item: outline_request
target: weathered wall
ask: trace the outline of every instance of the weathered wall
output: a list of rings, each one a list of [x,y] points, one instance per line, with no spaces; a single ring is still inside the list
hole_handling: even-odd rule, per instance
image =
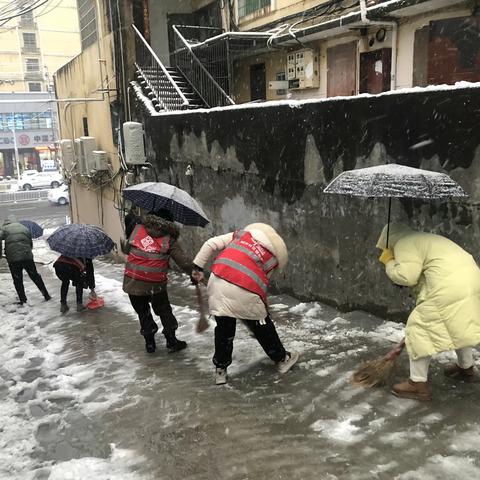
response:
[[[289,247],[290,261],[284,276],[277,276],[277,286],[300,297],[327,301],[346,309],[361,308],[392,317],[402,315],[409,301],[407,290],[394,287],[387,280],[374,245],[387,217],[387,201],[326,195],[322,192],[327,183],[343,170],[392,162],[439,171],[446,171],[470,193],[470,201],[431,202],[394,199],[392,217],[422,228],[447,235],[475,254],[480,251],[479,216],[477,206],[480,200],[480,138],[477,133],[480,122],[480,87],[461,89],[430,90],[399,94],[388,94],[282,105],[273,104],[145,118],[148,156],[158,171],[159,179],[173,183],[191,192],[202,203],[213,225],[206,229],[185,229],[184,240],[194,252],[210,234],[225,233],[253,221],[268,222],[278,229]],[[194,177],[184,176],[188,163],[194,167]]]

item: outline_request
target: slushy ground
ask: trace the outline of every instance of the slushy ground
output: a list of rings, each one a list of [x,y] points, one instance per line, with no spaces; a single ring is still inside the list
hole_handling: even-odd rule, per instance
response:
[[[301,303],[288,295],[271,297],[272,315],[287,349],[302,352],[299,364],[290,372],[282,377],[241,323],[238,327],[228,385],[219,387],[214,384],[213,349],[213,323],[203,335],[194,333],[198,314],[195,291],[186,276],[171,274],[169,292],[179,324],[178,337],[189,342],[186,351],[168,355],[161,333],[157,335],[158,351],[152,355],[146,353],[135,314],[121,288],[123,266],[95,260],[98,293],[106,298],[104,309],[76,314],[73,288],[69,294],[70,312],[64,316],[59,315],[59,283],[50,264],[56,257],[41,239],[35,241],[35,258],[44,265],[39,267],[53,298],[46,303],[29,279],[25,280],[29,305],[19,307],[5,260],[0,262],[0,479],[103,480],[178,479],[193,480],[332,479],[480,479],[480,452],[479,384],[460,385],[443,377],[442,366],[453,358],[449,352],[436,357],[430,368],[435,400],[428,404],[392,397],[388,387],[366,390],[350,385],[351,374],[361,362],[381,355],[403,337],[403,326],[358,311],[346,314],[318,303]],[[406,352],[400,358],[395,380],[405,379],[409,371]]]

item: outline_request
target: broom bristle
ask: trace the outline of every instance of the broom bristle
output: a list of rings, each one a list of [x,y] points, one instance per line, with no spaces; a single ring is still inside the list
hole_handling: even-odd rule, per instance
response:
[[[352,380],[351,380],[353,384],[362,386],[367,388],[371,388],[375,386],[384,384],[388,380],[395,365],[396,358],[391,358],[389,359],[384,356],[375,360],[363,363],[353,375]]]

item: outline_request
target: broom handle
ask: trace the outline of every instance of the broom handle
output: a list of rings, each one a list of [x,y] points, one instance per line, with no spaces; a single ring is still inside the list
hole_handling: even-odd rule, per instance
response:
[[[399,356],[405,347],[405,338],[403,338],[397,345],[386,354],[384,358],[387,360],[392,360]]]

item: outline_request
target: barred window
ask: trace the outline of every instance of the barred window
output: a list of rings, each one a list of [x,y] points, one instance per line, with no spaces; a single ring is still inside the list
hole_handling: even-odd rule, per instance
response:
[[[238,5],[238,12],[239,18],[246,16],[250,14],[267,6],[270,6],[270,0],[239,0]]]
[[[26,61],[26,71],[29,72],[33,73],[34,72],[40,72],[40,68],[39,59],[35,58],[27,58]]]
[[[36,82],[32,82],[28,83],[29,92],[40,92],[41,90],[41,83]]]
[[[29,50],[35,49],[37,48],[36,35],[35,33],[23,33],[23,45],[25,49],[31,49]]]
[[[93,0],[77,0],[79,19],[81,40],[82,50],[86,49],[89,46],[94,43],[97,39],[96,16],[95,5]]]

